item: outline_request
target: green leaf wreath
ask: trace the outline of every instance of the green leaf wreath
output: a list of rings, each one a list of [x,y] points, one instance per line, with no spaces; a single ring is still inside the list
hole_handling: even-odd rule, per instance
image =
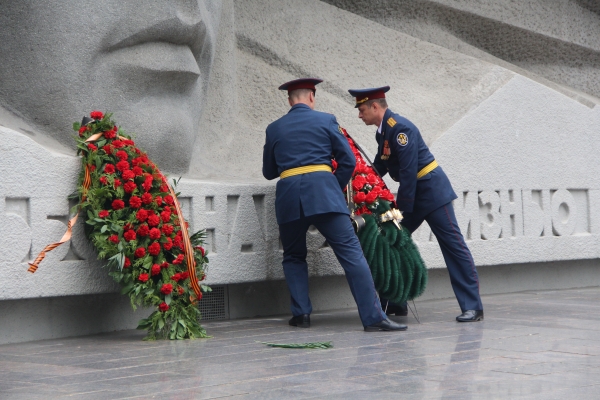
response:
[[[185,260],[187,222],[179,219],[177,194],[173,192],[164,176],[143,151],[136,147],[132,139],[113,123],[110,114],[105,115],[99,111],[93,111],[85,125],[74,123],[73,127],[79,134],[76,138],[78,153],[82,155],[83,169],[79,180],[77,196],[80,202],[77,207],[85,219],[85,231],[98,253],[98,258],[108,260],[109,273],[122,287],[121,293],[129,296],[134,310],[136,306],[155,307],[155,311],[147,318],[140,321],[137,329],[146,329],[148,333],[147,339],[182,339],[208,337],[199,322],[200,312],[196,303],[202,296],[199,286],[193,279],[203,280],[208,262],[203,245],[204,232],[200,231],[189,237],[195,263],[190,274],[189,264],[192,260]],[[208,287],[202,285],[202,290],[209,291]]]

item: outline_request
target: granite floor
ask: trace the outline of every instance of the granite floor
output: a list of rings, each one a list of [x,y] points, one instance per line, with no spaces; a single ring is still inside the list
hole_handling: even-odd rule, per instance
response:
[[[292,328],[287,325],[287,317],[213,322],[204,324],[213,338],[204,340],[143,342],[141,331],[128,331],[99,335],[0,346],[0,399],[142,399],[149,398],[172,399],[439,399],[600,399],[600,287],[572,290],[524,292],[519,294],[484,296],[485,322],[461,324],[454,321],[458,308],[454,299],[417,302],[420,324],[412,317],[393,317],[410,325],[407,332],[364,332],[355,310],[313,314],[311,329]],[[333,349],[319,350],[270,348],[256,341],[291,343],[333,341]]]

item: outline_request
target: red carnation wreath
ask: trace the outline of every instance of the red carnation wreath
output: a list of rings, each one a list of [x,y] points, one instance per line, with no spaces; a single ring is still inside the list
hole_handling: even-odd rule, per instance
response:
[[[199,284],[205,277],[208,260],[203,246],[204,230],[189,236],[187,223],[183,218],[176,193],[158,168],[112,120],[110,114],[105,115],[99,111],[92,111],[89,118],[84,118],[83,124],[75,123],[72,127],[80,134],[76,137],[78,152],[82,157],[83,169],[79,179],[76,212],[82,212],[85,217],[85,231],[98,252],[98,259],[108,259],[109,274],[122,286],[122,294],[129,295],[132,306],[157,307],[148,318],[139,321],[138,329],[148,329],[147,339],[180,339],[208,337],[199,322],[200,314],[196,301],[202,298],[202,291],[211,291],[207,286]],[[77,219],[76,215],[69,223],[67,232],[60,242],[47,246],[31,265],[29,271],[34,273],[47,252],[70,239],[72,227]]]

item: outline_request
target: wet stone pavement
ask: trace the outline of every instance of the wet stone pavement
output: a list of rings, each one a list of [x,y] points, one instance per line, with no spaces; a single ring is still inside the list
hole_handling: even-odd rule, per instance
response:
[[[311,329],[292,328],[287,325],[287,317],[213,322],[204,324],[213,338],[204,340],[143,342],[141,331],[127,331],[98,335],[0,346],[0,399],[214,399],[487,399],[600,399],[600,287],[572,290],[524,292],[516,294],[484,296],[485,322],[461,324],[454,322],[458,309],[455,299],[417,302],[420,324],[412,317],[392,317],[409,325],[407,332],[363,332],[356,310],[313,314]],[[321,350],[270,348],[256,341],[291,343],[334,341],[333,349]]]

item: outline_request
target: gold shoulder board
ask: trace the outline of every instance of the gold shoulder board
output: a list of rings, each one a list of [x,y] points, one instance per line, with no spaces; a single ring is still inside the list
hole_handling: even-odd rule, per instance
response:
[[[394,127],[396,125],[396,121],[391,117],[387,120],[387,124],[391,127]]]

